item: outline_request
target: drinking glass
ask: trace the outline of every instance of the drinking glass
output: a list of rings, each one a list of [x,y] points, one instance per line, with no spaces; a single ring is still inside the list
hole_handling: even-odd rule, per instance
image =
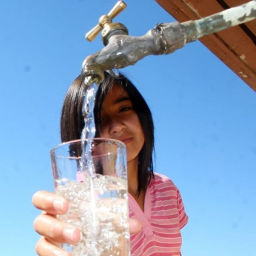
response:
[[[79,228],[81,232],[81,239],[79,243],[75,245],[62,244],[62,247],[68,251],[72,252],[73,256],[130,256],[129,240],[128,207],[127,172],[126,150],[125,146],[121,141],[109,139],[95,138],[94,139],[78,140],[61,144],[50,151],[51,157],[55,189],[56,193],[66,198],[69,202],[69,208],[67,214],[57,216],[60,220],[73,225]]]

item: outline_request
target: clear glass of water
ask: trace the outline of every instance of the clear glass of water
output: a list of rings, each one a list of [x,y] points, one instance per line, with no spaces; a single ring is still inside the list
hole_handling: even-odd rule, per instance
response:
[[[121,142],[116,140],[96,138],[95,139],[77,140],[61,144],[50,151],[51,157],[55,188],[56,193],[66,198],[69,202],[69,211],[64,215],[59,215],[58,218],[63,221],[78,227],[81,232],[81,241],[76,245],[72,245],[62,244],[63,248],[71,252],[73,256],[130,256],[130,251],[129,242],[128,207],[127,166],[125,145]]]

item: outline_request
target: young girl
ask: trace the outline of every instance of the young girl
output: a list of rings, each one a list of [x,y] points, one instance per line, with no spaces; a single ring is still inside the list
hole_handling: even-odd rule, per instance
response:
[[[128,183],[131,242],[131,256],[180,256],[181,240],[181,235],[180,231],[187,222],[188,218],[185,212],[180,193],[176,187],[170,179],[153,171],[152,155],[154,144],[154,129],[152,117],[150,110],[144,99],[132,83],[121,74],[117,76],[105,72],[105,78],[99,87],[96,98],[94,112],[96,128],[96,136],[120,140],[126,144],[127,152]],[[58,247],[59,243],[69,243],[73,244],[79,241],[79,230],[56,219],[55,214],[64,214],[68,208],[68,201],[52,193],[44,191],[38,191],[33,197],[33,204],[44,212],[37,217],[34,223],[35,230],[42,235],[36,247],[37,254],[41,256],[70,255]],[[89,88],[82,82],[82,78],[80,75],[73,83],[67,93],[62,110],[61,125],[61,136],[63,142],[80,138],[84,123],[81,109],[85,91]]]

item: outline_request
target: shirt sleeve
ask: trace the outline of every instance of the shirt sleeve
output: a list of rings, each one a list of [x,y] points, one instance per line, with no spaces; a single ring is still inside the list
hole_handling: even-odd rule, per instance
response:
[[[177,200],[178,209],[179,217],[179,221],[180,229],[181,229],[186,225],[188,221],[188,217],[185,211],[184,206],[181,195],[178,189]]]

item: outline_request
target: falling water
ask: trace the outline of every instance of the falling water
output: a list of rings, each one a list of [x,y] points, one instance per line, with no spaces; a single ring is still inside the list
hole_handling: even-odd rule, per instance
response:
[[[89,86],[85,93],[84,98],[82,109],[82,114],[84,118],[84,127],[81,134],[81,143],[82,151],[80,164],[80,168],[78,171],[78,182],[79,180],[83,181],[83,176],[88,174],[91,178],[95,176],[95,172],[94,165],[92,159],[91,152],[92,144],[88,140],[86,144],[86,139],[91,139],[95,137],[96,127],[95,129],[94,110],[95,100],[98,89],[98,85],[92,76],[86,76],[83,82],[84,84]],[[120,72],[116,69],[106,71],[113,77],[118,77]],[[82,174],[81,176],[80,178],[80,174]]]
[[[93,161],[92,152],[92,141],[86,139],[94,139],[96,130],[95,126],[94,113],[94,109],[96,94],[98,89],[98,85],[92,81],[92,77],[88,75],[84,80],[85,85],[89,85],[89,87],[86,91],[84,97],[82,108],[82,114],[84,118],[84,125],[83,129],[81,133],[81,148],[82,146],[81,154],[80,167],[77,173],[78,182],[79,181],[85,182],[84,181],[86,177],[89,182],[90,186],[89,190],[91,195],[90,194],[91,201],[90,199],[91,208],[94,209],[96,208],[95,192],[93,177],[94,178],[96,174]],[[95,256],[99,255],[95,248],[97,239],[96,235],[98,232],[98,226],[99,226],[97,218],[94,212],[90,211],[91,216],[87,216],[93,221],[87,225],[89,225],[88,229],[92,231],[87,238],[91,240],[94,244],[91,248],[91,253],[95,255]]]
[[[95,137],[95,133],[96,131],[95,127],[94,112],[94,107],[96,95],[98,89],[98,85],[94,82],[92,84],[92,78],[89,76],[85,78],[84,83],[87,84],[91,84],[89,88],[86,91],[84,98],[82,110],[82,114],[84,118],[84,127],[81,134],[82,152],[81,156],[80,169],[83,172],[87,172],[90,176],[94,176],[95,172],[91,154],[91,149],[92,145],[90,141],[86,141],[86,139],[91,139]]]
[[[98,86],[96,83],[92,83],[85,93],[83,105],[82,112],[84,119],[84,127],[82,131],[81,138],[83,140],[85,140],[87,138],[94,138],[95,134],[95,129],[94,114],[93,110],[94,110],[95,99],[98,88]],[[86,78],[84,81],[85,84],[91,83],[90,82],[91,77],[86,77]]]

